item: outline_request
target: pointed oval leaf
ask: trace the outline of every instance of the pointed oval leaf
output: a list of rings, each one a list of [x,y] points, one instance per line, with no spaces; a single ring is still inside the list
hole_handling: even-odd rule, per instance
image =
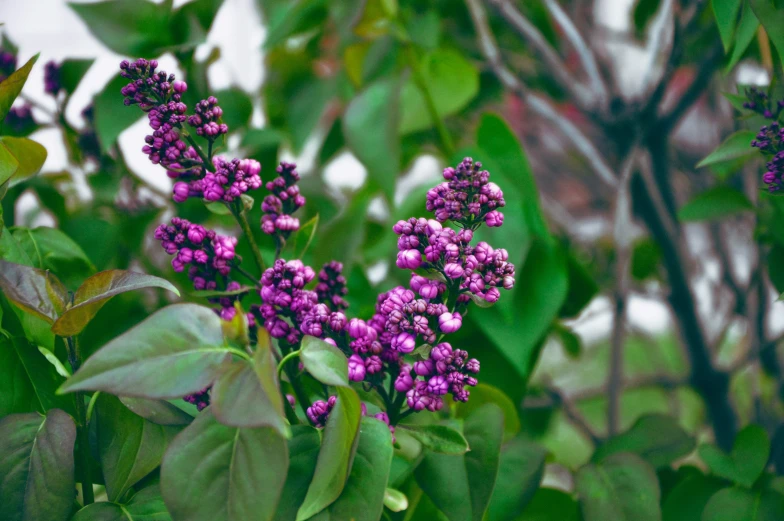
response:
[[[544,473],[544,467],[547,450],[541,446],[520,437],[512,440],[504,445],[501,452],[498,475],[499,475],[488,509],[487,521],[504,521],[518,518],[537,492]]]
[[[236,521],[264,521],[273,519],[288,470],[288,454],[285,441],[271,428],[248,429],[228,427],[218,422],[208,408],[189,426],[177,436],[166,453],[161,470],[161,490],[167,507],[173,518],[194,521],[213,521],[221,519]]]
[[[38,173],[42,168],[47,157],[47,151],[45,147],[37,142],[25,137],[17,137],[5,136],[0,139],[0,146],[4,148],[8,153],[16,159],[18,167],[10,179],[11,186],[21,181]]]
[[[82,367],[57,391],[61,393],[85,390],[97,390],[119,395],[152,398],[177,398],[199,391],[211,384],[219,372],[221,364],[232,356],[224,347],[220,319],[211,309],[193,304],[175,304],[160,310],[130,330],[111,341],[86,360]]]
[[[298,508],[304,501],[308,487],[314,475],[320,448],[320,436],[316,429],[308,425],[293,425],[292,430],[292,437],[288,440],[289,462],[289,470],[275,517],[275,521],[295,521]]]
[[[517,407],[508,395],[496,387],[487,384],[481,383],[471,389],[471,399],[467,402],[459,402],[455,404],[457,408],[457,417],[462,418],[466,418],[483,405],[487,403],[493,403],[500,407],[504,415],[504,434],[507,439],[515,436],[521,430],[521,425]]]
[[[160,465],[167,445],[178,432],[178,428],[157,425],[135,414],[123,405],[117,397],[102,393],[96,402],[95,417],[97,431],[97,448],[105,483],[107,495],[110,501],[119,501],[130,488]]]
[[[124,397],[122,396],[118,398],[127,408],[136,414],[158,425],[188,425],[193,421],[193,417],[178,407],[164,400],[150,399],[135,397]]]
[[[55,322],[58,317],[58,312],[65,308],[67,292],[60,282],[54,275],[42,270],[8,262],[0,259],[0,288],[8,299],[21,309],[45,320],[50,324]]]
[[[169,282],[161,278],[145,274],[123,270],[108,270],[96,274],[85,280],[75,293],[73,304],[54,324],[52,330],[60,336],[73,336],[80,333],[106,302],[114,296],[126,292],[146,288],[157,287],[169,290],[179,296],[178,290]]]
[[[335,386],[348,386],[348,365],[347,358],[340,349],[318,338],[307,335],[303,337],[300,353],[300,359],[306,371],[323,384]]]
[[[407,425],[402,423],[399,427],[416,439],[427,448],[434,452],[444,454],[465,454],[469,449],[469,445],[465,437],[458,431],[445,425],[429,424],[419,425],[415,424]]]
[[[498,473],[504,428],[503,412],[498,406],[492,403],[488,403],[475,411],[466,420],[464,426],[464,434],[470,446],[470,451],[465,454],[465,463],[468,479],[472,508],[472,521],[482,521],[489,504],[495,485]]]
[[[359,397],[354,390],[348,387],[337,387],[337,401],[329,416],[325,429],[313,479],[309,487],[304,500],[297,513],[296,520],[303,521],[318,513],[331,504],[339,497],[347,480],[356,448],[361,415],[361,409]]]
[[[655,468],[668,466],[674,461],[690,453],[695,447],[694,439],[681,428],[676,419],[670,416],[657,414],[644,416],[637,420],[629,430],[609,440],[603,445],[597,449],[594,455],[594,461],[599,461],[612,454],[620,452],[630,452],[638,455],[647,461]]]
[[[701,521],[778,521],[784,518],[784,495],[772,490],[749,490],[738,487],[733,488],[725,488],[714,494],[708,502],[702,514]]]
[[[681,480],[667,495],[662,504],[662,521],[684,521],[699,520],[707,503],[714,494],[725,486],[726,482],[717,478],[703,475],[699,473]]]
[[[63,61],[60,68],[60,76],[62,87],[68,95],[73,94],[80,82],[94,62],[94,59],[72,59],[70,58]]]
[[[710,154],[697,164],[697,168],[699,168],[728,161],[749,155],[757,154],[757,150],[751,146],[751,141],[755,139],[756,135],[756,131],[746,130],[742,130],[734,133],[729,136]]]
[[[171,521],[172,519],[166,508],[158,486],[154,485],[145,488],[135,494],[124,504],[104,502],[94,503],[83,508],[75,514],[71,521]]]
[[[223,424],[236,427],[259,427],[266,426],[274,428],[282,437],[290,437],[290,430],[285,419],[282,396],[280,392],[275,361],[268,343],[260,342],[254,355],[253,363],[243,360],[226,364],[223,368],[212,389],[211,400],[213,414]]]
[[[21,91],[33,66],[40,55],[35,55],[19,69],[12,74],[0,83],[0,121],[4,121],[14,101]],[[0,179],[0,185],[6,180]]]
[[[74,447],[76,435],[75,424],[69,415],[58,409],[52,409],[45,417],[37,413],[8,415],[0,421],[0,476],[3,476],[0,488],[0,519],[7,521],[22,521],[31,520],[64,521],[69,518],[75,495],[74,470]]]
[[[580,499],[581,508],[585,521],[657,521],[661,519],[659,482],[653,469],[638,456],[628,453],[618,453],[610,456],[597,465],[590,464],[583,467],[576,474],[576,491]]]
[[[754,206],[742,192],[728,186],[717,186],[699,194],[683,206],[678,212],[678,218],[682,221],[698,221],[718,219],[737,213],[754,210]]]

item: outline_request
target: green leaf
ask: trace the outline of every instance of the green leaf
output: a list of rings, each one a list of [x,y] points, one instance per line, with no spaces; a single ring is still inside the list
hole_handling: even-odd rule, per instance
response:
[[[60,80],[63,88],[68,95],[71,95],[77,88],[82,79],[94,62],[94,59],[69,59],[64,60],[61,64],[60,73]]]
[[[725,53],[728,53],[733,41],[738,15],[742,0],[711,0],[712,7],[716,20],[722,42],[724,47]]]
[[[741,130],[732,134],[711,153],[697,164],[697,168],[701,168],[707,166],[725,162],[757,153],[756,149],[751,146],[751,142],[756,138],[756,132],[749,130]]]
[[[14,101],[21,91],[33,66],[40,55],[36,54],[20,68],[0,83],[0,121],[4,121]],[[0,185],[4,181],[0,175]]]
[[[346,109],[343,120],[343,131],[347,145],[368,170],[368,179],[371,184],[380,188],[389,202],[393,199],[396,181],[400,169],[401,156],[398,129],[399,84],[395,78],[387,78],[370,85],[355,97]]]
[[[106,303],[110,299],[119,294],[140,289],[157,287],[169,290],[179,296],[179,292],[172,284],[165,280],[154,276],[123,270],[108,270],[96,274],[85,280],[75,293],[73,299],[73,305],[53,324],[52,331],[61,336],[72,336],[80,333]]]
[[[387,482],[393,454],[393,449],[389,427],[381,421],[371,417],[363,417],[361,421],[358,445],[349,476],[341,494],[336,501],[328,507],[328,519],[335,521],[351,520],[356,521],[376,521],[380,518],[383,508]]]
[[[289,462],[285,441],[271,428],[232,428],[219,423],[208,409],[176,437],[166,453],[161,470],[161,490],[167,508],[174,519],[186,519],[190,521],[213,521],[221,519],[236,521],[263,521],[272,519],[285,481]]]
[[[750,2],[743,2],[741,17],[737,27],[737,31],[732,55],[724,70],[726,75],[730,72],[740,60],[755,37],[760,24],[752,9]]]
[[[97,431],[97,450],[104,478],[108,500],[118,502],[130,488],[160,465],[167,445],[179,430],[174,427],[157,425],[135,414],[123,405],[117,397],[102,393],[97,400],[94,415]]]
[[[716,478],[704,476],[700,473],[686,478],[681,481],[667,494],[662,506],[662,521],[685,521],[700,520],[702,512],[710,498],[724,486],[724,482]]]
[[[422,55],[419,66],[435,105],[436,111],[441,119],[458,112],[466,106],[479,92],[479,74],[475,66],[460,53],[450,49],[437,49]],[[400,96],[401,112],[399,130],[401,135],[427,129],[434,125],[422,93],[411,76],[403,86]]]
[[[65,308],[68,293],[55,276],[45,271],[0,260],[0,286],[6,298],[27,313],[31,313],[51,324],[57,319],[59,313]]]
[[[702,514],[701,521],[779,521],[784,518],[784,495],[772,490],[758,490],[752,491],[740,488],[725,488],[714,494],[708,502]]]
[[[658,244],[653,240],[649,238],[644,238],[635,243],[632,250],[631,265],[631,274],[637,281],[642,281],[655,275],[661,262],[661,250]]]
[[[73,411],[73,404],[65,397],[55,395],[57,388],[63,380],[39,351],[24,338],[16,337],[7,338],[0,333],[0,417],[10,414],[36,411],[43,413],[55,407]]]
[[[134,397],[124,397],[122,396],[118,398],[127,408],[135,414],[155,424],[177,426],[190,424],[194,418],[178,407],[166,401]]]
[[[469,450],[469,445],[465,437],[458,431],[445,425],[429,424],[400,424],[399,428],[405,431],[433,452],[444,454],[457,455],[461,455],[465,453]]]
[[[471,498],[465,464],[463,455],[452,455],[428,453],[414,471],[417,483],[437,508],[446,515],[449,521],[472,521],[472,511]]]
[[[326,385],[337,386],[348,386],[348,366],[347,358],[340,349],[316,337],[305,335],[302,340],[299,358],[305,369],[309,373],[318,381]]]
[[[598,464],[589,464],[579,469],[575,478],[575,485],[585,521],[658,521],[662,518],[659,503],[660,491],[657,476],[651,467],[643,460],[636,455],[625,453],[618,453],[608,457]]]
[[[5,136],[0,138],[0,148],[5,149],[0,157],[3,160],[8,157],[6,153],[13,157],[14,161],[18,164],[16,168],[11,176],[4,177],[2,173],[5,169],[0,170],[0,185],[10,179],[10,186],[36,174],[40,171],[47,157],[47,151],[45,147],[33,140],[23,137],[17,137]]]
[[[469,402],[457,402],[455,405],[457,409],[456,414],[458,418],[466,418],[472,414],[477,409],[487,403],[493,403],[499,407],[502,411],[504,416],[504,437],[509,438],[513,437],[522,429],[517,407],[511,399],[501,390],[488,384],[481,383],[471,389],[471,396]]]
[[[242,360],[225,364],[213,387],[211,397],[212,410],[217,420],[227,426],[252,428],[266,426],[274,428],[282,437],[290,437],[290,430],[284,416],[283,403],[277,376],[277,365],[272,353],[270,344],[266,342],[259,342],[252,362]]]
[[[70,521],[171,521],[171,517],[167,511],[157,484],[145,488],[134,494],[127,503],[123,504],[104,502],[93,503],[79,510]]]
[[[613,454],[621,452],[628,452],[636,454],[645,460],[655,468],[667,467],[676,460],[690,453],[695,447],[695,442],[680,426],[674,417],[658,414],[644,416],[638,419],[628,431],[612,438],[597,449],[593,457],[594,461],[601,461]]]
[[[784,10],[772,0],[748,0],[757,18],[766,30],[768,37],[775,47],[783,65],[784,63],[784,32],[780,31],[784,24]]]
[[[230,296],[234,296],[243,295],[255,290],[255,288],[250,286],[242,286],[235,290],[228,291],[220,290],[199,290],[190,292],[189,294],[194,297],[199,298],[208,298]]]
[[[728,186],[717,186],[699,194],[683,206],[678,212],[678,218],[682,221],[698,221],[719,219],[737,213],[753,210],[753,205],[744,194],[737,190]]]
[[[58,374],[63,377],[66,378],[70,377],[72,374],[70,370],[66,368],[57,356],[51,351],[45,347],[41,346],[38,346],[38,350],[44,357],[55,369]]]
[[[327,12],[324,0],[306,1],[301,1],[270,3],[267,13],[267,34],[263,45],[264,49],[270,49],[286,41],[291,37],[317,27],[326,19]],[[268,3],[261,3],[262,9]]]
[[[296,521],[303,521],[318,513],[331,504],[339,497],[348,478],[353,458],[357,445],[361,414],[360,401],[355,391],[348,387],[337,387],[337,401],[328,418],[314,475],[302,504],[297,512]]]
[[[0,146],[0,188],[2,188],[4,196],[9,185],[8,180],[12,178],[20,166],[17,159],[5,146]]]
[[[228,124],[230,132],[247,128],[250,123],[253,109],[253,103],[249,95],[239,88],[234,87],[216,92],[214,96],[218,99],[220,106],[223,110],[222,122]]]
[[[87,390],[98,390],[120,395],[154,398],[178,398],[198,391],[210,385],[219,372],[221,364],[232,357],[224,347],[220,319],[211,309],[193,304],[177,304],[163,308],[133,328],[111,341],[86,360],[80,369],[58,389],[60,393]]]
[[[766,431],[758,425],[749,425],[739,432],[736,438],[731,454],[727,455],[715,446],[706,444],[699,447],[699,454],[701,458],[708,466],[714,474],[749,488],[753,486],[764,470],[766,466],[770,452],[770,441]]]
[[[53,409],[45,417],[37,413],[8,415],[0,421],[0,474],[3,478],[0,494],[0,517],[5,521],[64,521],[69,519],[74,498],[74,447],[76,435],[75,424],[69,415],[58,409]]]
[[[172,0],[166,0],[162,3],[154,3],[144,0],[113,0],[95,3],[72,3],[68,4],[84,22],[95,37],[111,50],[121,55],[154,58],[163,53],[167,47],[173,44],[168,22],[171,15]],[[119,90],[115,93],[119,97]]]
[[[516,521],[581,521],[578,505],[572,496],[560,490],[545,488],[540,488],[534,495],[533,499]]]
[[[144,112],[140,111],[137,106],[123,106],[122,101],[121,89],[130,81],[117,74],[94,99],[95,128],[103,153],[108,152],[112,147],[121,133],[144,116]],[[144,56],[144,54],[128,53],[132,55]],[[80,4],[86,7],[96,4]],[[126,0],[135,4],[137,0]]]
[[[289,470],[275,517],[275,521],[294,521],[299,507],[303,502],[309,485],[315,472],[320,446],[320,439],[318,431],[313,427],[306,425],[292,425],[292,437],[288,440],[289,462]]]
[[[533,241],[525,263],[516,276],[516,285],[513,295],[504,294],[493,309],[472,309],[475,321],[509,362],[524,381],[528,379],[537,360],[539,346],[547,334],[563,303],[568,292],[568,275],[565,254],[559,246],[538,239]]]
[[[46,227],[38,227],[34,229],[24,228],[16,228],[12,230],[14,238],[31,259],[34,267],[54,272],[68,282],[68,277],[73,274],[77,274],[79,281],[95,272],[95,268],[80,246],[64,233],[58,229]]]
[[[331,99],[335,96],[337,83],[333,81],[322,81],[307,82],[294,93],[292,93],[287,109],[287,123],[290,130],[293,152],[300,153],[320,121]]]
[[[544,467],[547,451],[541,446],[520,437],[516,438],[505,444],[502,448],[497,482],[488,508],[487,521],[510,521],[517,518],[533,498],[538,489],[544,473]]]

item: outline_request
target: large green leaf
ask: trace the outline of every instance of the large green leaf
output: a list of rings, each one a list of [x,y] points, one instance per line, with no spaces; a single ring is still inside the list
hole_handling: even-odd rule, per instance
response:
[[[172,44],[172,34],[169,30],[168,23],[171,14],[172,0],[166,0],[162,3],[155,3],[144,0],[113,0],[95,3],[69,3],[69,5],[90,29],[91,33],[107,47],[119,55],[154,58],[163,53],[166,47]]]
[[[658,521],[662,518],[659,504],[660,492],[658,480],[654,471],[646,462],[637,456],[629,453],[618,453],[608,457],[598,464],[590,464],[580,468],[575,477],[575,485],[585,521]]]
[[[683,206],[678,212],[678,218],[682,221],[698,221],[719,219],[737,213],[754,210],[754,206],[742,192],[728,186],[717,186],[699,194]]]
[[[471,450],[463,455],[452,455],[428,453],[415,471],[416,481],[441,512],[451,521],[478,521],[482,520],[491,498],[498,473],[502,440],[504,431],[503,420],[503,413],[499,407],[489,402],[473,412],[464,422],[464,434]]]
[[[105,502],[94,503],[83,508],[75,514],[71,521],[171,521],[171,517],[166,508],[157,485],[153,485],[143,489],[136,493],[124,504]]]
[[[0,260],[0,287],[8,300],[27,313],[31,313],[51,324],[55,321],[66,306],[67,292],[55,276],[43,270],[33,268]]]
[[[433,99],[437,114],[442,119],[446,116],[456,113],[466,106],[479,92],[479,75],[476,67],[459,52],[448,49],[437,49],[422,55],[419,65],[421,73]],[[401,112],[399,130],[402,135],[426,129],[434,126],[424,98],[413,77],[409,77],[401,89],[400,100]]]
[[[22,249],[27,253],[36,268],[52,271],[68,283],[70,275],[74,275],[78,285],[86,277],[95,272],[95,268],[80,246],[64,233],[58,229],[47,227],[38,227],[33,229],[25,228],[12,228],[13,235]]]
[[[731,58],[725,68],[725,72],[729,73],[740,60],[751,43],[757,33],[760,23],[753,11],[750,2],[743,2],[741,17],[737,27],[735,42]]]
[[[76,430],[73,419],[60,409],[52,409],[46,416],[36,413],[8,415],[0,421],[0,477],[0,519],[7,521],[64,521],[69,518],[75,495],[74,470],[74,449]]]
[[[117,397],[101,393],[95,405],[95,418],[97,431],[97,448],[105,483],[107,495],[110,501],[118,501],[135,484],[160,465],[167,445],[180,429],[174,427],[157,425],[137,415],[124,406]]]
[[[63,379],[35,346],[28,343],[27,339],[16,337],[7,338],[0,333],[0,417],[10,414],[36,411],[43,413],[54,408],[60,408],[70,411],[74,409],[71,401],[66,397],[56,395],[56,389],[62,383]]]
[[[70,392],[84,390],[98,390],[121,395],[155,398],[174,398],[197,392],[211,384],[218,373],[222,363],[232,357],[224,346],[220,320],[211,309],[193,304],[176,304],[160,310],[135,327],[111,341],[88,359],[76,373],[57,392]]]
[[[70,58],[63,61],[60,66],[60,80],[63,88],[68,95],[73,94],[84,76],[95,61],[94,59],[72,59]]]
[[[33,140],[23,137],[17,137],[5,136],[0,138],[0,146],[3,150],[0,153],[0,162],[6,162],[10,160],[17,165],[11,175],[6,177],[3,173],[8,171],[8,167],[0,166],[0,184],[10,181],[10,186],[38,173],[41,169],[47,157],[47,151],[45,147]]]
[[[379,420],[369,417],[363,417],[361,422],[358,445],[349,476],[341,494],[327,509],[328,516],[317,516],[317,519],[336,521],[350,520],[355,521],[376,521],[380,519],[384,504],[384,498],[393,452],[389,427]]]
[[[294,521],[299,507],[304,501],[308,487],[314,475],[320,448],[320,439],[318,431],[313,427],[306,425],[293,425],[292,430],[292,437],[288,440],[289,462],[289,470],[275,516],[275,521]]]
[[[109,151],[121,133],[145,115],[135,106],[124,107],[120,90],[130,81],[118,75],[109,81],[102,91],[94,99],[95,129],[103,152]],[[137,0],[128,0],[134,3]],[[91,4],[81,4],[87,6]]]
[[[288,453],[284,439],[271,428],[233,428],[218,423],[210,411],[206,410],[189,426],[176,437],[166,453],[161,470],[161,489],[167,507],[174,520],[211,521],[222,519],[237,521],[260,521],[272,519],[285,481],[288,468]]]
[[[724,453],[720,449],[713,445],[706,444],[699,447],[699,455],[708,466],[714,474],[744,486],[751,487],[760,476],[765,469],[770,452],[770,441],[766,432],[763,428],[757,425],[749,425],[739,432],[734,443],[732,451],[729,455]]]
[[[700,520],[702,512],[710,498],[719,490],[724,487],[724,482],[719,479],[699,474],[688,477],[679,482],[667,495],[662,505],[662,521],[687,521]]]
[[[149,399],[134,397],[119,397],[120,401],[130,410],[134,413],[155,424],[162,425],[188,425],[193,421],[193,417],[175,405],[164,400]]]
[[[401,156],[398,129],[399,84],[395,78],[388,78],[372,84],[353,99],[347,108],[343,120],[343,132],[348,146],[367,169],[369,182],[382,190],[388,201],[393,200],[396,182],[400,169]]]
[[[533,499],[516,521],[581,521],[578,505],[572,496],[562,491],[548,488],[540,488],[534,495]]]
[[[430,424],[401,424],[398,428],[403,430],[419,441],[425,447],[436,453],[458,455],[466,453],[469,449],[468,442],[462,433],[446,425]]]
[[[457,409],[457,417],[462,418],[466,418],[478,408],[487,403],[493,403],[502,409],[504,417],[504,434],[505,438],[510,438],[515,436],[521,429],[521,424],[517,406],[504,392],[497,388],[485,383],[481,383],[471,389],[470,401],[466,402],[457,402],[455,405]]]
[[[736,27],[737,19],[742,0],[711,0],[711,4],[724,48],[726,54],[731,47]]]
[[[4,121],[14,101],[21,91],[33,66],[40,55],[35,55],[20,68],[0,83],[0,121]],[[0,174],[0,185],[5,181]]]
[[[242,360],[225,364],[212,389],[211,399],[213,414],[223,424],[236,427],[273,427],[282,437],[287,437],[291,434],[283,412],[283,400],[279,387],[276,365],[269,343],[259,342],[252,362]]]
[[[322,340],[312,336],[305,335],[302,341],[299,357],[305,369],[309,373],[317,380],[326,385],[337,386],[348,386],[348,363],[346,357],[340,349]]]
[[[293,94],[287,107],[287,123],[290,130],[292,145],[294,153],[300,153],[320,121],[330,101],[336,93],[336,82],[320,80],[304,84],[297,92]]]
[[[695,447],[695,441],[681,428],[676,419],[669,415],[646,415],[638,419],[628,431],[612,438],[597,449],[594,455],[594,461],[600,461],[612,454],[623,452],[629,452],[639,455],[655,468],[666,467],[676,460],[690,453]]]
[[[784,63],[784,32],[781,31],[781,27],[784,27],[784,11],[781,6],[772,0],[748,0],[757,18],[765,29],[768,37],[775,47],[783,65]]]
[[[779,521],[784,519],[784,495],[772,490],[749,490],[737,487],[735,488],[725,488],[714,494],[708,502],[702,514],[701,521]]]
[[[697,166],[699,168],[736,159],[744,156],[756,154],[757,150],[751,146],[751,142],[755,139],[756,132],[749,130],[740,130],[730,135],[710,154],[698,163]]]
[[[348,387],[337,387],[337,401],[328,418],[314,475],[302,504],[297,512],[296,521],[303,521],[318,513],[331,504],[339,497],[348,478],[357,444],[361,414],[360,401],[355,391]]]
[[[544,473],[544,467],[547,451],[541,446],[519,437],[505,444],[502,448],[497,482],[488,508],[487,521],[510,521],[518,518],[537,492]]]
[[[179,296],[179,292],[172,284],[165,280],[155,276],[123,270],[108,270],[96,274],[90,277],[78,288],[73,297],[73,305],[53,324],[52,331],[61,336],[72,336],[81,332],[108,300],[119,294],[140,289],[157,287],[169,290]]]

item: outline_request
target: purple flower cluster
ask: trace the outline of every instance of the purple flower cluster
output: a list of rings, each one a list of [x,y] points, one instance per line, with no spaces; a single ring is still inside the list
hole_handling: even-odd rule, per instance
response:
[[[215,156],[213,160],[213,172],[207,172],[203,179],[186,182],[181,181],[174,184],[173,197],[176,202],[183,202],[190,197],[200,197],[209,202],[222,201],[230,203],[249,190],[259,188],[262,183],[260,175],[261,166],[258,161],[251,159],[234,159],[230,161],[221,156]]]
[[[22,105],[11,107],[4,121],[4,125],[14,134],[20,134],[35,126],[35,121],[32,112],[32,106],[26,103]]]
[[[183,397],[184,401],[196,405],[198,411],[202,411],[205,408],[210,405],[210,396],[211,386],[196,393]]]
[[[300,260],[286,261],[279,259],[262,274],[260,295],[262,300],[262,305],[254,309],[270,334],[274,338],[283,339],[291,345],[297,344],[301,339],[302,333],[299,328],[305,323],[305,318],[318,303],[318,297],[315,291],[306,290],[305,286],[315,278],[315,273],[311,267],[305,266]]]
[[[218,105],[218,100],[213,95],[197,103],[194,110],[195,114],[190,116],[187,120],[189,125],[195,129],[198,135],[213,140],[221,135],[225,135],[228,131],[228,125],[219,122],[223,113],[222,109]]]
[[[322,428],[326,426],[329,415],[337,402],[337,396],[333,395],[326,400],[316,400],[311,407],[307,408],[306,415],[313,425],[318,428]],[[395,443],[395,427],[392,425],[386,412],[380,412],[373,415],[373,417],[383,422],[388,426],[392,436],[392,442]],[[362,402],[361,407],[361,415],[366,417],[368,413],[366,405]]]
[[[766,164],[766,171],[763,175],[763,182],[767,184],[769,192],[773,193],[778,192],[784,188],[784,129],[777,122],[773,122],[768,125],[762,127],[759,132],[751,143],[751,146],[758,149],[769,160]]]
[[[62,88],[61,73],[61,65],[52,60],[46,63],[44,70],[44,82],[45,92],[56,97]]]
[[[199,225],[175,216],[169,225],[160,225],[155,231],[154,238],[159,241],[166,252],[174,257],[171,262],[174,271],[181,272],[188,266],[188,276],[196,290],[221,290],[232,291],[240,288],[238,283],[230,281],[229,277],[235,253],[236,238],[220,235]],[[225,297],[215,300],[222,305],[220,316],[228,321],[234,316],[235,310],[233,306],[234,298]]]
[[[347,293],[346,280],[342,273],[343,266],[340,262],[332,261],[323,266],[318,275],[318,283],[315,288],[319,302],[325,304],[333,311],[341,311],[347,309],[349,305],[344,297]]]
[[[755,112],[767,119],[776,120],[784,107],[784,100],[779,100],[774,104],[767,94],[761,90],[754,87],[751,87],[745,90],[747,101],[742,104],[744,108]]]
[[[262,203],[262,210],[264,214],[261,219],[261,229],[265,234],[274,235],[284,240],[293,232],[299,229],[300,224],[299,219],[292,216],[293,213],[304,205],[306,201],[304,196],[300,192],[297,183],[300,179],[295,164],[282,162],[276,170],[279,175],[274,179],[266,183],[266,187],[271,193],[265,197]]]
[[[474,161],[470,158],[466,158],[455,168],[449,167],[444,170],[443,176],[446,181],[428,191],[426,207],[428,211],[434,212],[436,219],[441,223],[451,220],[463,228],[474,230],[484,223],[491,227],[501,226],[503,222],[503,214],[496,209],[506,206],[502,191],[497,185],[489,181],[489,174],[486,170],[482,170],[482,164]]]

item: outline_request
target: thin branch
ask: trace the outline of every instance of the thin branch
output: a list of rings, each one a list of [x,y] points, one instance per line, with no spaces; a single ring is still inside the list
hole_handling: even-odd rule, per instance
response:
[[[592,91],[598,93],[600,101],[603,103],[608,99],[608,92],[600,73],[599,68],[594,55],[590,48],[586,43],[576,26],[556,0],[545,0],[545,4],[555,20],[564,32],[564,34],[571,43],[577,54],[589,79]]]
[[[648,90],[649,86],[654,84],[653,78],[656,71],[659,58],[664,55],[671,56],[674,54],[672,50],[674,43],[674,29],[673,0],[664,0],[659,8],[659,12],[652,21],[650,27],[650,36],[646,44],[646,52],[649,56],[650,62],[645,75],[643,83],[644,92]],[[667,47],[663,47],[662,42],[669,36]]]
[[[484,10],[478,0],[465,0],[477,31],[478,42],[482,51],[499,80],[510,90],[516,92],[527,105],[532,110],[555,125],[575,146],[603,182],[614,188],[618,184],[613,172],[598,150],[582,132],[570,121],[557,112],[547,100],[528,91],[526,87],[503,63],[499,50],[490,30]]]
[[[530,22],[520,11],[515,8],[509,0],[488,0],[493,4],[512,27],[538,51],[548,68],[548,72],[554,75],[562,87],[568,91],[582,107],[587,108],[593,107],[597,99],[598,92],[594,93],[571,75],[561,57],[535,25]]]
[[[628,154],[622,165],[617,193],[613,234],[616,247],[616,264],[615,269],[616,277],[615,300],[611,341],[609,380],[607,385],[608,407],[607,419],[609,436],[613,436],[618,432],[620,415],[620,400],[622,392],[623,366],[623,351],[627,303],[629,287],[629,266],[631,258],[632,228],[632,209],[630,189],[630,181],[638,150],[636,144]]]

